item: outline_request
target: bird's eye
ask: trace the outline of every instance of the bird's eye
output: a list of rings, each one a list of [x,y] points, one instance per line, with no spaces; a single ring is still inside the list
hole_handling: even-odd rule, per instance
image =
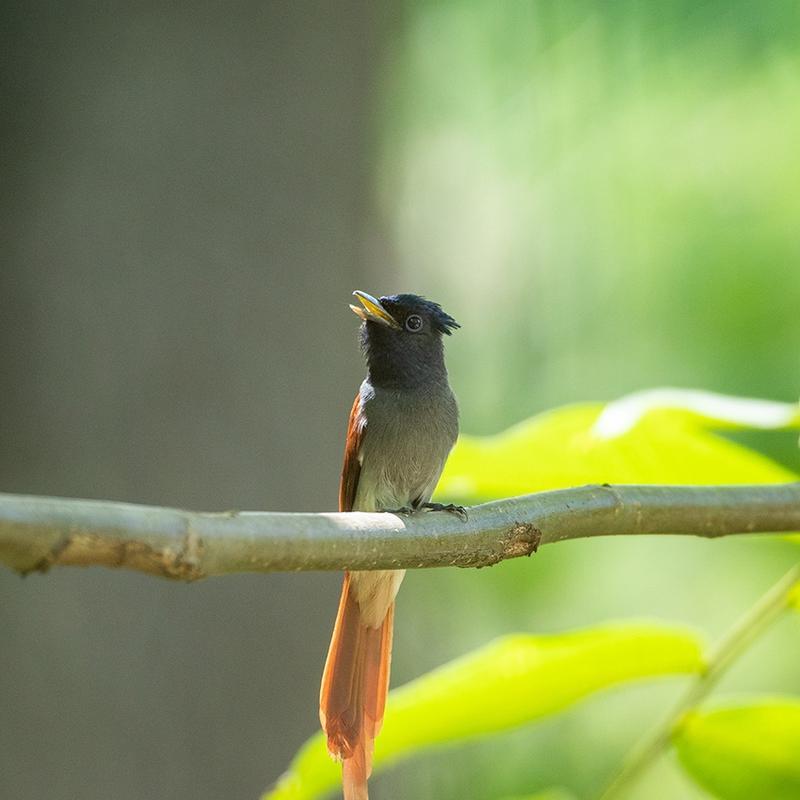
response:
[[[420,330],[423,326],[423,322],[420,316],[413,314],[408,316],[405,322],[405,329],[411,332],[416,332]]]

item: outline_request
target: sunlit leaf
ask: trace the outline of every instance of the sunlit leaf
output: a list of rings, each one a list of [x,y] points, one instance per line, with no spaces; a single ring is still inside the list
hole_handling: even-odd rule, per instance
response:
[[[780,429],[800,426],[800,405],[761,399],[736,397],[700,390],[668,388],[656,388],[630,394],[606,405],[595,425],[595,432],[608,439],[619,436],[634,428],[647,414],[665,410],[682,413],[686,419],[692,418],[711,428],[729,428]]]
[[[376,770],[432,746],[445,745],[513,728],[558,712],[598,690],[645,677],[699,672],[703,665],[701,642],[693,631],[654,623],[617,623],[556,635],[511,635],[496,640],[405,685],[390,694],[383,731],[377,741],[374,764]],[[301,749],[276,787],[264,797],[273,800],[312,800],[339,785],[340,769],[328,756],[322,734],[316,734]]]
[[[787,697],[766,699],[741,705],[723,707],[708,711],[691,713],[677,735],[675,743],[680,761],[686,770],[700,785],[714,796],[723,800],[797,800],[800,796],[800,699]]]
[[[438,496],[467,504],[537,491],[593,483],[648,483],[703,484],[769,483],[797,480],[799,475],[765,456],[713,433],[713,428],[754,427],[763,428],[800,427],[800,408],[795,405],[673,390],[654,390],[607,404],[583,404],[567,406],[540,414],[499,434],[485,437],[461,436],[451,455],[438,488]]]

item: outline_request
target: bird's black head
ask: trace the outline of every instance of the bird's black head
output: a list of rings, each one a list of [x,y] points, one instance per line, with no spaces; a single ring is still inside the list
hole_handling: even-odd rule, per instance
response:
[[[389,388],[408,388],[448,379],[443,354],[442,336],[459,327],[458,323],[436,303],[414,294],[397,294],[377,299],[363,292],[354,292],[362,306],[350,306],[362,319],[361,339],[369,370],[369,378],[374,385]]]

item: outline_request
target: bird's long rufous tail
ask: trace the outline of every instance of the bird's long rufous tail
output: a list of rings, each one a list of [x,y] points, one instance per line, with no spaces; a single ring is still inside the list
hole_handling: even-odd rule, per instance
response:
[[[344,800],[368,800],[367,781],[370,774],[374,740],[382,724],[390,671],[394,602],[389,604],[382,622],[376,626],[368,625],[353,590],[351,574],[345,573],[340,603],[321,684],[320,701],[320,717],[331,755],[343,762],[343,784]]]

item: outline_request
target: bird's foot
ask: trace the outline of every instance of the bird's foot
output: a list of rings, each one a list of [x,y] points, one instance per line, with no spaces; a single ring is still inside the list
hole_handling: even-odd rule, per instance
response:
[[[422,504],[421,507],[431,511],[445,511],[456,515],[464,522],[468,521],[468,515],[467,510],[463,506],[452,504],[432,503],[428,502]]]

